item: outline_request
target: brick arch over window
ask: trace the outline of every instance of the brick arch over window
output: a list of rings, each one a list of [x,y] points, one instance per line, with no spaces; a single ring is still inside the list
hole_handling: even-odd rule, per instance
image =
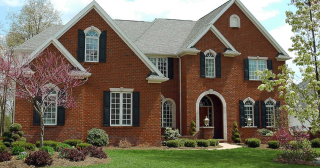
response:
[[[199,96],[196,103],[196,130],[199,131],[200,127],[200,122],[199,105],[201,100],[204,96],[212,94],[213,95],[217,96],[220,100],[221,101],[223,110],[222,109],[223,115],[223,135],[224,139],[223,140],[227,141],[227,107],[226,102],[224,98],[221,94],[217,92],[212,89],[208,89],[210,90],[206,91],[199,95]]]

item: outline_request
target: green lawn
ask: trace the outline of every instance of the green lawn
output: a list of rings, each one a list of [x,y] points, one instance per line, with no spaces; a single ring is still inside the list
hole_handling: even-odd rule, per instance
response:
[[[110,163],[106,164],[91,166],[86,166],[89,167],[99,168],[102,167],[113,167],[117,168],[122,167],[135,167],[140,168],[144,167],[148,168],[153,167],[166,168],[171,167],[175,168],[182,167],[203,167],[228,168],[230,167],[235,168],[239,167],[252,168],[258,168],[262,167],[271,168],[286,167],[295,168],[302,167],[304,168],[309,166],[293,165],[289,165],[277,163],[271,160],[280,152],[277,150],[269,150],[246,148],[237,148],[239,149],[223,150],[210,150],[212,151],[204,150],[108,150],[106,151],[108,155],[111,159]]]

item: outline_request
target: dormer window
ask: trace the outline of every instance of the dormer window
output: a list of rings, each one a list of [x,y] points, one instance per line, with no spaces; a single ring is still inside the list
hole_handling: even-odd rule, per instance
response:
[[[235,15],[231,15],[230,18],[230,27],[235,28],[240,28],[240,20],[239,16],[238,16],[234,14]]]

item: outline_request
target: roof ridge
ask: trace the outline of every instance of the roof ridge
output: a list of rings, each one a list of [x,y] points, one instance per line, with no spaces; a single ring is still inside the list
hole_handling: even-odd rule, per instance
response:
[[[186,21],[195,22],[197,21],[190,20],[176,19],[162,18],[157,18],[154,20],[171,20],[182,21]]]
[[[146,33],[147,32],[149,32],[147,31],[151,29],[150,28],[154,25],[157,20],[156,19],[152,22],[149,23],[153,23],[148,27],[148,29],[146,29],[146,30],[135,42],[135,43],[139,41]]]
[[[113,19],[116,21],[125,21],[138,22],[142,22],[151,23],[155,21],[144,21],[132,20],[118,19]]]
[[[220,8],[231,1],[232,0],[229,0],[227,1],[221,5],[210,12],[205,15],[199,19],[198,20],[198,21],[204,18],[208,15]]]

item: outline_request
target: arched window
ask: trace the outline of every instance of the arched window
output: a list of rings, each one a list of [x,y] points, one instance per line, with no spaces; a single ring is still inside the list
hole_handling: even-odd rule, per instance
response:
[[[251,125],[248,126],[253,126],[254,124],[254,113],[253,109],[254,101],[248,98],[244,101],[244,106],[245,122],[246,127],[247,125],[247,118],[249,118],[249,116],[252,120]]]
[[[173,116],[172,114],[173,110],[173,106],[171,102],[169,101],[165,101],[162,106],[162,127],[172,127],[172,120]]]
[[[216,53],[214,51],[210,50],[209,50],[205,52],[205,76],[208,77],[214,78],[215,76],[215,59]]]
[[[56,125],[57,123],[57,111],[58,109],[57,104],[59,88],[55,86],[53,84],[49,84],[44,86],[45,90],[46,89],[43,99],[45,108],[44,111],[44,125]]]
[[[99,53],[99,35],[97,31],[91,30],[87,32],[86,31],[85,48],[85,61],[88,62],[99,62],[99,57],[98,59]]]
[[[275,103],[271,100],[267,100],[265,104],[266,106],[266,126],[273,127],[275,124]]]
[[[236,28],[240,28],[240,20],[239,16],[238,16],[234,14],[235,15],[231,15],[230,18],[230,27]]]
[[[206,96],[205,96],[201,99],[200,104],[199,106],[202,107],[212,107],[212,104],[210,99]]]

